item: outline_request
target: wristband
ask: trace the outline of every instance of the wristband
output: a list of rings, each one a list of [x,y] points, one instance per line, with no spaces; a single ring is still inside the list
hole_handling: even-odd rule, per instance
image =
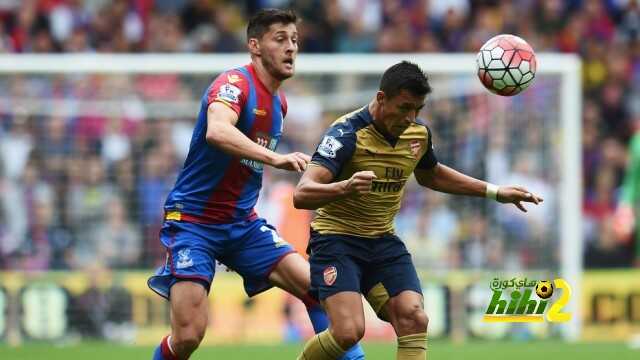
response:
[[[485,197],[497,201],[497,195],[500,187],[497,185],[489,183],[487,183]]]

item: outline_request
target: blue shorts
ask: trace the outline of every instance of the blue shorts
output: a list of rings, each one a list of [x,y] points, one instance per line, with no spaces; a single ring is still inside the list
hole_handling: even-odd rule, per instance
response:
[[[402,291],[409,290],[422,294],[421,285],[410,255],[401,239],[391,233],[377,238],[366,238],[337,234],[320,234],[312,231],[310,240],[311,290],[319,299],[323,300],[337,293],[348,291],[363,293],[380,317],[380,311],[388,299],[397,295]]]
[[[149,278],[148,285],[155,292],[169,300],[170,287],[178,281],[187,280],[202,283],[208,292],[215,273],[216,261],[219,261],[242,276],[246,293],[252,296],[273,287],[267,279],[271,272],[285,256],[296,251],[278,235],[275,229],[262,218],[227,224],[204,224],[169,220],[165,221],[160,233],[160,240],[167,250],[166,264],[157,270],[155,275]]]

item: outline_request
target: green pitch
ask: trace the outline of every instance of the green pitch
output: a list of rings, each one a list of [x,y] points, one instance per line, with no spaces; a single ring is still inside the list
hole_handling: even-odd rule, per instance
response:
[[[640,359],[640,350],[631,350],[625,344],[619,343],[596,344],[590,343],[569,344],[554,342],[471,342],[460,344],[430,341],[428,360],[471,360],[475,359],[488,360],[512,359],[525,360],[571,360],[575,359],[586,360],[623,360]],[[17,348],[10,348],[4,345],[0,346],[0,359],[5,360],[134,360],[151,360],[152,347],[123,346],[101,343],[84,343],[79,345],[63,347],[40,344],[27,345]],[[229,360],[240,359],[258,360],[295,359],[302,345],[259,346],[247,345],[208,347],[199,349],[191,360],[209,360],[222,359]],[[395,347],[389,344],[364,344],[367,360],[395,359]]]

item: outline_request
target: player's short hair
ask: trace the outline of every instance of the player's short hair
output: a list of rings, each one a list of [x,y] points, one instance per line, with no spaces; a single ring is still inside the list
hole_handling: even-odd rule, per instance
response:
[[[269,31],[269,27],[273,24],[280,23],[286,25],[292,23],[296,24],[298,21],[297,15],[291,10],[275,9],[271,8],[269,9],[262,9],[252,16],[247,27],[247,40],[254,38],[260,39],[263,35]]]
[[[393,97],[399,94],[403,90],[407,90],[412,94],[418,96],[423,96],[429,94],[432,90],[427,76],[418,65],[415,64],[408,61],[403,61],[392,66],[385,71],[380,82],[380,90],[384,92],[387,97]]]

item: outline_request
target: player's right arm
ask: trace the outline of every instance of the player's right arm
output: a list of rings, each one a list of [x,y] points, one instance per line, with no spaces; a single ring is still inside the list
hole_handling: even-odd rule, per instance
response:
[[[206,140],[210,145],[215,146],[227,153],[237,157],[258,161],[277,168],[302,172],[310,159],[307,155],[302,153],[278,154],[254,142],[236,127],[241,113],[246,104],[248,95],[250,91],[249,83],[242,73],[234,70],[219,75],[207,91],[207,123]]]
[[[228,153],[234,156],[255,160],[280,169],[302,172],[305,168],[310,159],[308,155],[298,152],[286,154],[279,154],[259,145],[250,139],[235,126],[239,118],[237,113],[230,107],[222,102],[214,101],[208,106],[207,117],[207,126],[206,139],[209,144],[215,146]]]
[[[353,194],[365,195],[371,191],[372,182],[376,177],[373,171],[362,171],[354,173],[349,179],[333,182],[334,175],[331,171],[323,166],[312,164],[305,172],[299,182],[295,190],[293,200],[295,208],[315,210],[329,203]]]

